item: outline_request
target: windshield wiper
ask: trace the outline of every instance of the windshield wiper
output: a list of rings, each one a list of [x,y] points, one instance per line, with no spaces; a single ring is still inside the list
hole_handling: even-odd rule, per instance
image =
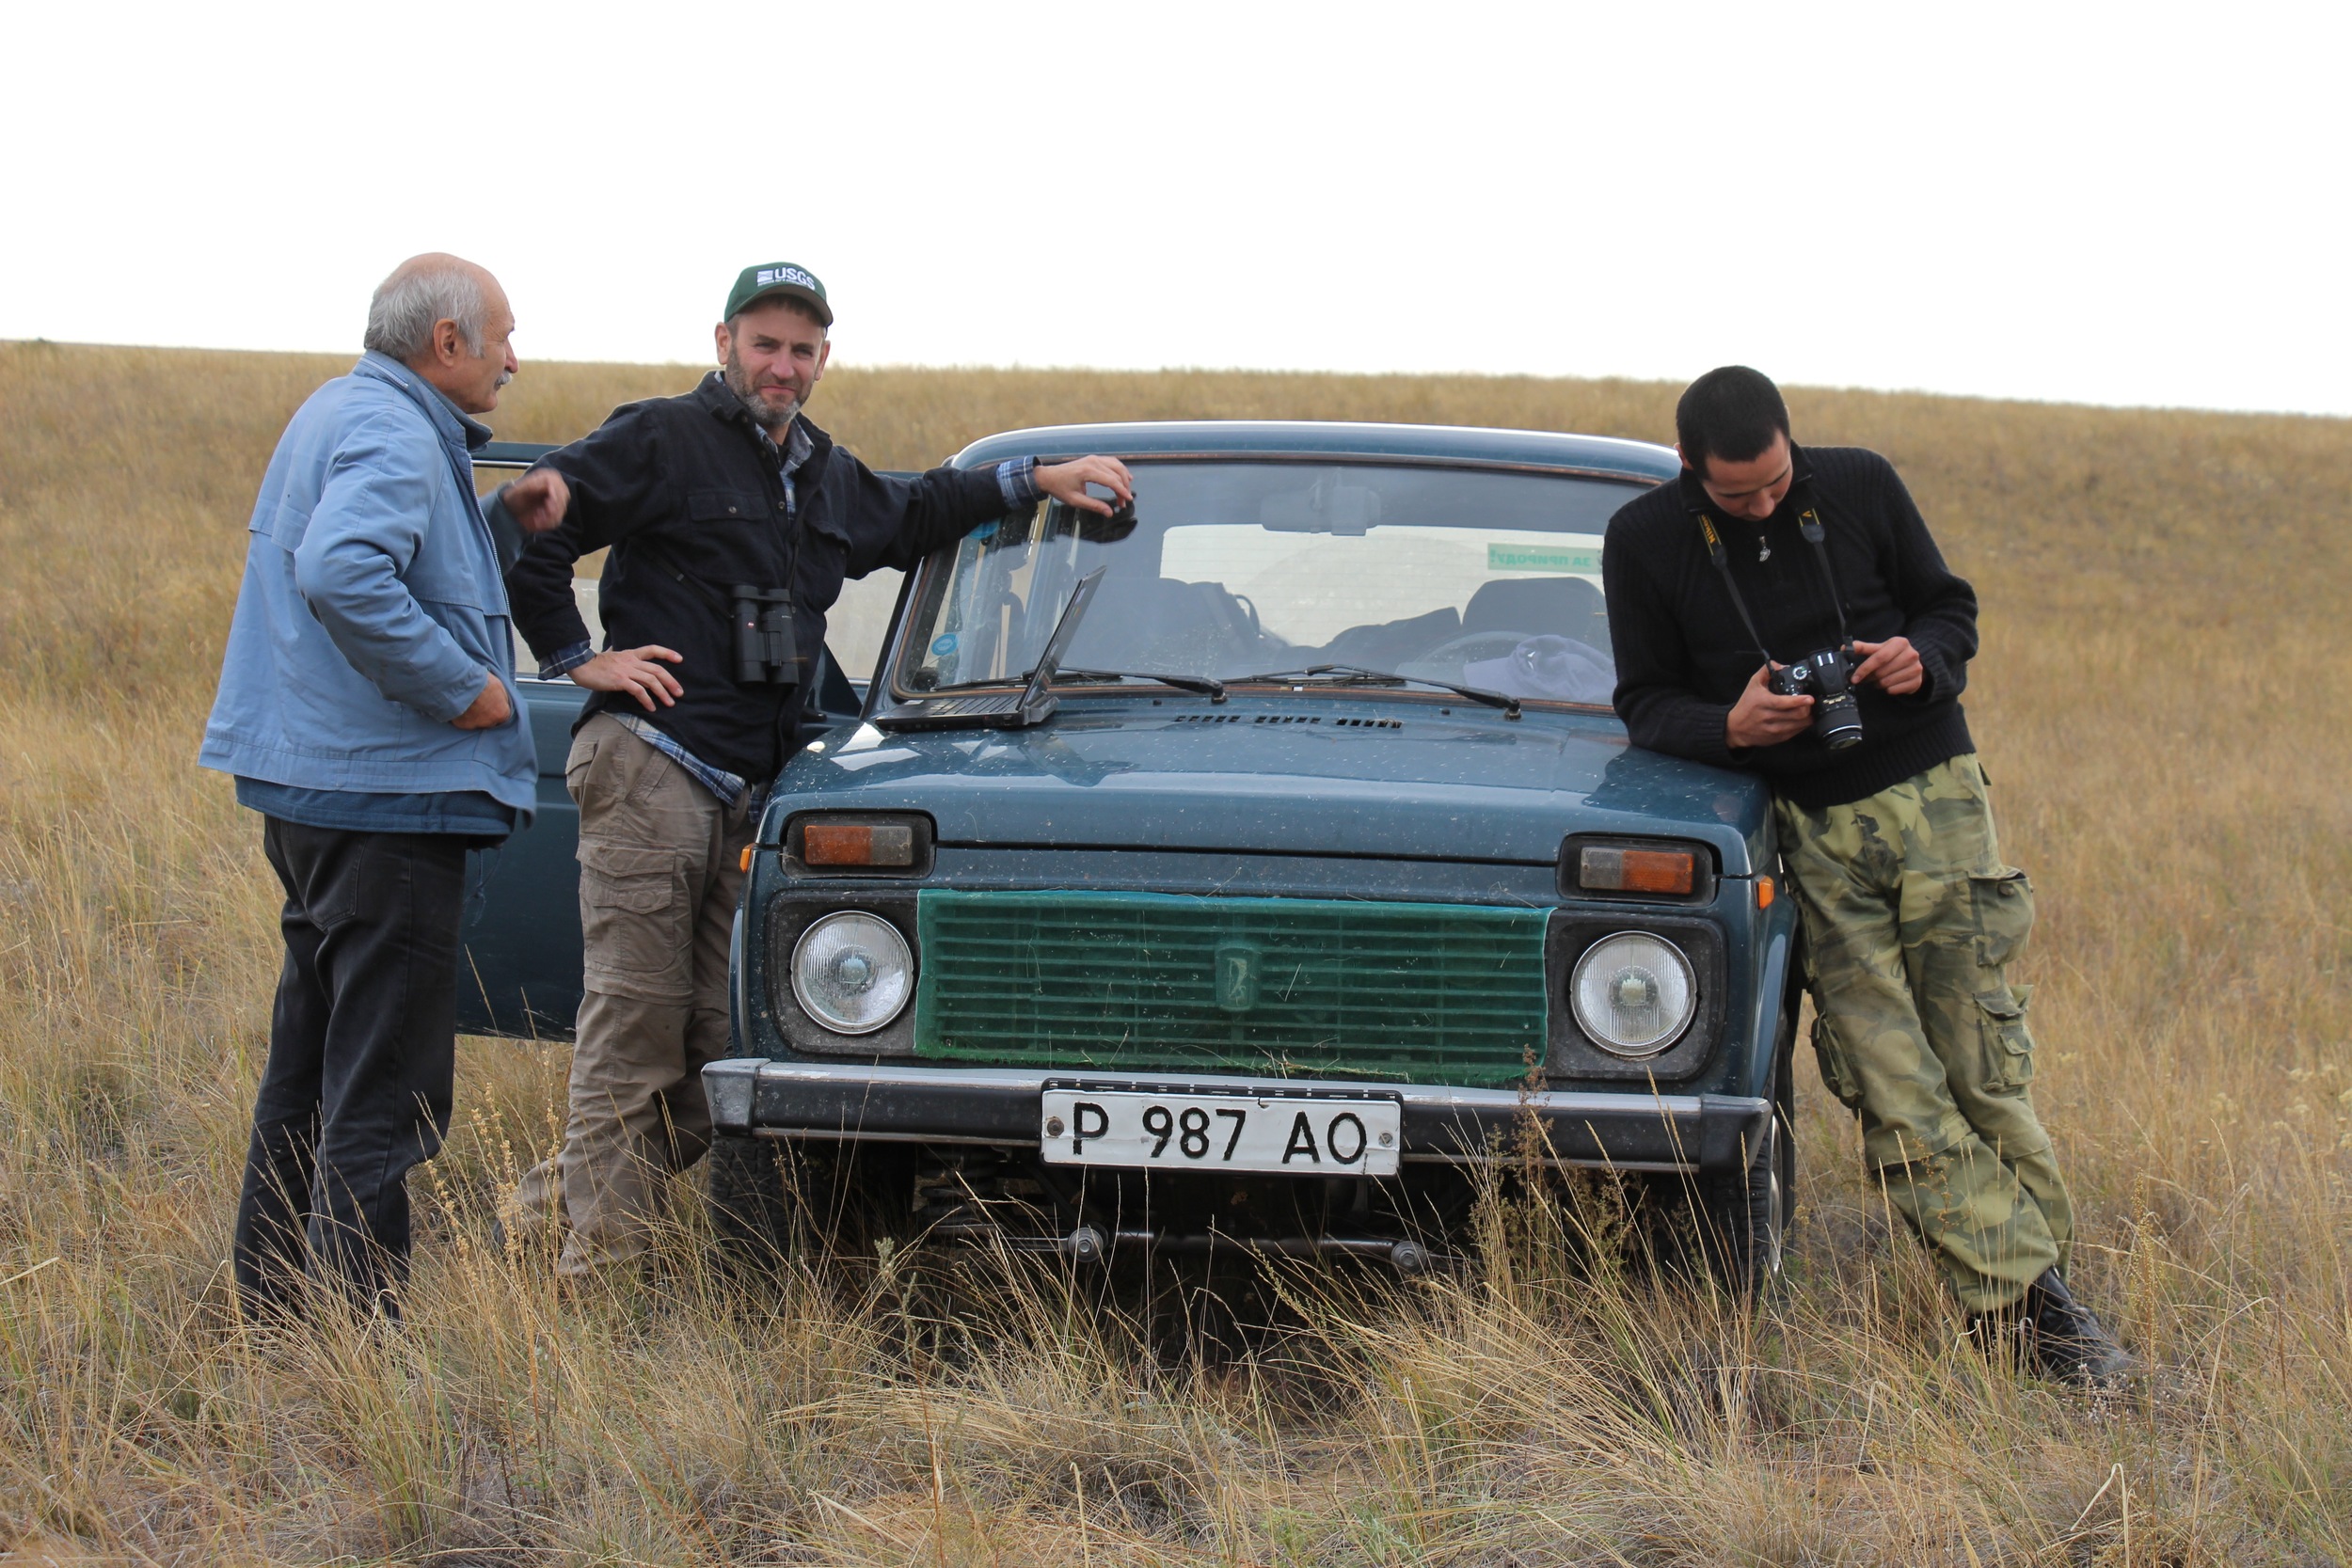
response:
[[[1149,681],[1209,696],[1214,703],[1225,701],[1226,683],[1212,678],[1154,673],[1123,672],[1056,667],[1053,673],[1057,684],[1074,681]],[[1021,674],[954,683],[927,689],[925,696],[1025,685],[1036,673],[1034,669]]]
[[[1057,678],[1065,682],[1082,682],[1089,680],[1146,681],[1208,696],[1214,705],[1226,701],[1226,684],[1215,678],[1146,672],[1131,672],[1064,668],[1057,671]]]
[[[1231,684],[1273,683],[1312,681],[1319,685],[1384,686],[1416,685],[1447,690],[1470,700],[1501,709],[1508,721],[1521,718],[1520,700],[1499,693],[1443,681],[1404,675],[1354,665],[1327,663],[1291,672],[1272,672],[1234,678]]]

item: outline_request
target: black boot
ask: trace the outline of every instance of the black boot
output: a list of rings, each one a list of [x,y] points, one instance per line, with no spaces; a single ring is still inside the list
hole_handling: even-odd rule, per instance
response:
[[[2003,1308],[1968,1314],[1966,1321],[1966,1338],[1988,1362],[2004,1370],[2013,1372],[2022,1369],[2028,1360],[2026,1310],[2022,1302]]]
[[[2093,1313],[2072,1296],[2057,1270],[2046,1271],[2029,1288],[2015,1320],[2024,1344],[2038,1373],[2057,1381],[2093,1386],[2112,1386],[2137,1371],[2138,1362],[2103,1326]]]

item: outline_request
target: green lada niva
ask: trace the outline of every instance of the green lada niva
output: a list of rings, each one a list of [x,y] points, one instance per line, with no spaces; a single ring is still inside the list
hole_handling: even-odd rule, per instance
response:
[[[728,1236],[763,1244],[848,1210],[904,1239],[958,1237],[1090,1262],[1128,1252],[1358,1254],[1417,1272],[1461,1245],[1485,1167],[1528,1160],[1624,1172],[1689,1219],[1727,1280],[1749,1289],[1777,1268],[1794,1160],[1788,1118],[1796,911],[1774,893],[1768,797],[1753,779],[1631,749],[1617,719],[1599,551],[1609,516],[1678,467],[1672,451],[1628,441],[1513,431],[1329,423],[1101,424],[1014,432],[976,442],[957,462],[1115,453],[1136,476],[1134,512],[1109,522],[1049,502],[981,529],[907,575],[860,689],[829,656],[791,761],[768,801],[733,939],[734,1054],[704,1073],[720,1138],[710,1178]],[[490,907],[469,931],[475,1029],[561,1033],[580,994],[571,809],[561,777],[578,689],[524,682],[542,756],[542,819],[505,850]],[[491,448],[485,464],[527,462],[537,449]]]

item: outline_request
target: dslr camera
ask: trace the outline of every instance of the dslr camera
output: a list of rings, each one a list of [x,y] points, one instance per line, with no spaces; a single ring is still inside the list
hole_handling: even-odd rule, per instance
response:
[[[1811,730],[1829,751],[1840,751],[1861,742],[1864,733],[1851,683],[1852,670],[1859,661],[1850,641],[1835,648],[1817,651],[1770,673],[1770,688],[1778,694],[1811,696],[1815,703]]]

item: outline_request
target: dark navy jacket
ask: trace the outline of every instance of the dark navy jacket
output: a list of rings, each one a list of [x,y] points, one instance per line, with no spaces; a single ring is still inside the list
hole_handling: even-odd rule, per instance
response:
[[[561,526],[532,540],[506,578],[516,624],[536,656],[547,660],[588,638],[571,590],[579,556],[610,546],[598,594],[608,649],[660,644],[684,656],[671,670],[685,690],[675,705],[645,715],[631,697],[593,692],[580,718],[617,706],[642,715],[705,762],[753,782],[773,778],[787,754],[800,705],[798,688],[735,681],[732,586],[791,587],[802,678],[807,680],[843,580],[884,567],[907,569],[935,548],[1004,514],[1007,502],[995,469],[938,468],[911,480],[878,475],[803,418],[812,450],[787,484],[771,445],[715,371],[690,393],[621,406],[595,432],[541,461],[564,475],[572,507]]]
[[[1727,517],[1688,472],[1627,504],[1611,519],[1604,540],[1603,575],[1618,680],[1613,702],[1635,745],[1696,761],[1754,769],[1794,804],[1811,810],[1864,799],[1973,748],[1959,699],[1977,644],[1977,600],[1970,585],[1948,569],[1907,489],[1886,458],[1859,448],[1791,448],[1797,480],[1781,506],[1762,524]],[[1809,730],[1775,746],[1732,751],[1724,740],[1724,720],[1762,659],[1710,559],[1694,512],[1707,508],[1724,540],[1729,571],[1774,660],[1787,663],[1836,643],[1838,620],[1819,559],[1800,532],[1799,517],[1808,504],[1818,507],[1847,628],[1861,641],[1906,636],[1920,654],[1926,679],[1917,693],[1894,698],[1871,684],[1855,691],[1866,738],[1851,750],[1831,752]]]

